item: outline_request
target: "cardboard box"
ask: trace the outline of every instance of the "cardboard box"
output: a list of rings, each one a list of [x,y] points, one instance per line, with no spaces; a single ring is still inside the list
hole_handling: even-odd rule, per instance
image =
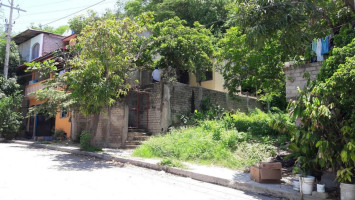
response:
[[[280,181],[282,177],[281,173],[281,169],[263,169],[259,167],[253,166],[251,166],[250,171],[250,178],[253,180],[257,182],[280,182]]]
[[[266,169],[281,169],[282,167],[282,166],[281,162],[275,162],[269,163],[265,162],[261,162],[260,164],[259,162],[259,168]]]

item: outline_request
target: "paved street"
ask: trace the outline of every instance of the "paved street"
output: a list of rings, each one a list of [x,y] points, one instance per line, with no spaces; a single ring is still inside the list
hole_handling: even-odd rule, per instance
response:
[[[275,199],[268,197],[246,193],[236,190],[201,182],[156,171],[140,168],[134,166],[104,161],[87,157],[83,157],[55,151],[34,148],[23,145],[10,143],[0,143],[0,200],[48,200],[64,200],[71,199],[80,200],[103,199],[107,200],[112,199],[152,199],[156,200],[185,199],[217,200],[230,199],[260,199],[264,200]]]

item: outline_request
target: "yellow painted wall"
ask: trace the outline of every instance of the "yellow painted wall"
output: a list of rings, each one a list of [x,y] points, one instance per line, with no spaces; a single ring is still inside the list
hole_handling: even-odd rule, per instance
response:
[[[60,116],[60,112],[58,112],[56,116],[55,123],[55,130],[62,130],[67,133],[67,138],[69,138],[71,134],[71,122],[69,122],[69,120],[71,113],[69,112],[67,117],[65,118],[61,118]]]
[[[224,92],[228,92],[228,90],[223,88],[224,80],[223,76],[220,73],[216,72],[212,72],[212,80],[206,81],[202,81],[201,83],[201,87],[213,90]],[[189,74],[189,85],[194,86],[200,86],[198,82],[196,80],[196,76],[192,74]]]

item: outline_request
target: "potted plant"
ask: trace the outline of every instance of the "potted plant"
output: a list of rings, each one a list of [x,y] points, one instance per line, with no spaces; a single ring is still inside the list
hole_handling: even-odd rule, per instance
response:
[[[355,198],[355,188],[354,179],[355,181],[354,172],[354,167],[349,167],[347,168],[341,168],[341,169],[337,171],[337,179],[340,183],[340,188],[341,200],[354,200]]]

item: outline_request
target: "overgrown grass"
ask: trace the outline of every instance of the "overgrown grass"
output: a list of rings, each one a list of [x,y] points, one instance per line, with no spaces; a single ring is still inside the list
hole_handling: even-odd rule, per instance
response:
[[[276,154],[277,147],[284,145],[289,139],[289,135],[288,131],[293,129],[293,125],[285,114],[268,114],[257,110],[247,115],[243,113],[227,114],[220,120],[201,120],[197,125],[175,129],[164,135],[153,137],[134,151],[132,155],[149,158],[155,157],[162,158],[170,158],[175,160],[217,165],[238,169],[243,169]]]

